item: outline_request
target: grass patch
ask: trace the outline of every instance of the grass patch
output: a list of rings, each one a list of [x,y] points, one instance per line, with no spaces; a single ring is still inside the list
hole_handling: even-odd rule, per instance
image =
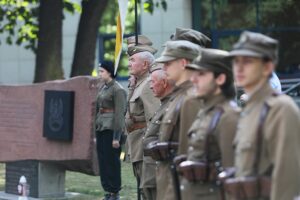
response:
[[[104,192],[101,186],[100,181],[100,176],[91,176],[80,173],[73,172],[67,171],[66,176],[65,188],[66,192],[73,192],[85,194],[77,198],[74,198],[74,200],[101,200],[104,195]],[[132,169],[132,165],[129,163],[122,162],[122,190],[120,191],[120,195],[122,200],[131,200],[136,199],[136,182],[133,173]],[[0,164],[0,190],[4,192],[5,182],[5,164]]]

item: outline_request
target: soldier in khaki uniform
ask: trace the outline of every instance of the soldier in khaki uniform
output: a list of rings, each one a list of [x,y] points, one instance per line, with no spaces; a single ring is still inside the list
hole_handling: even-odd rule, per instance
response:
[[[151,74],[151,82],[150,86],[155,96],[161,100],[161,104],[159,108],[152,117],[144,137],[143,142],[144,150],[150,143],[158,140],[158,134],[160,125],[167,106],[170,98],[170,94],[174,86],[171,82],[167,80],[166,75],[162,68],[162,64],[155,64],[151,68],[150,72]],[[155,176],[156,166],[156,161],[151,158],[151,156],[147,155],[146,150],[145,151],[143,161],[143,168],[141,184],[144,193],[147,200],[156,200],[156,180]]]
[[[192,78],[198,97],[203,100],[203,106],[199,111],[196,118],[188,132],[188,142],[189,146],[187,154],[187,160],[180,163],[178,169],[181,173],[183,177],[181,180],[181,194],[183,200],[196,200],[200,199],[207,200],[216,200],[220,199],[220,194],[216,185],[216,179],[218,172],[215,166],[217,164],[223,167],[229,167],[233,165],[234,152],[233,145],[233,141],[236,130],[236,127],[239,115],[239,109],[233,99],[235,95],[235,89],[233,83],[233,75],[230,60],[228,57],[228,52],[214,49],[202,49],[200,56],[195,59],[192,64],[185,66],[194,71]],[[201,174],[201,170],[206,172],[209,171],[210,175],[205,173]]]
[[[235,140],[235,156],[236,178],[225,182],[225,188],[229,196],[233,199],[261,199],[284,200],[293,199],[300,194],[300,136],[299,132],[300,128],[300,114],[297,106],[289,96],[282,94],[277,94],[267,83],[276,64],[278,43],[277,41],[265,35],[246,31],[241,36],[239,40],[234,46],[230,54],[233,58],[233,68],[236,85],[243,88],[247,95],[248,99],[239,119],[237,134]],[[253,190],[248,190],[251,185],[260,186]],[[268,190],[269,184],[271,184],[270,192]],[[235,183],[234,190],[231,186]],[[257,184],[259,180],[261,184]]]
[[[119,200],[119,192],[121,189],[121,173],[120,154],[121,150],[120,143],[121,134],[124,132],[125,126],[126,98],[126,92],[122,86],[115,80],[114,69],[112,62],[105,61],[100,64],[99,71],[100,78],[105,82],[104,86],[100,90],[97,96],[97,105],[96,126],[97,150],[100,172],[101,183],[103,188],[107,193],[105,196],[104,200]]]
[[[180,114],[180,125],[179,136],[180,144],[178,150],[178,154],[186,154],[187,150],[187,137],[188,139],[187,133],[193,121],[194,121],[199,109],[201,108],[203,103],[202,102],[201,98],[196,96],[192,94],[188,97],[185,98],[182,104]],[[176,30],[174,34],[172,34],[170,38],[175,41],[178,40],[186,40],[198,45],[202,48],[207,48],[209,44],[211,41],[207,36],[195,30],[186,28],[176,28]]]
[[[156,50],[152,47],[145,44],[144,43],[150,44],[144,41],[150,41],[144,36],[140,36],[139,41],[144,44],[132,45],[130,44],[128,49],[129,61],[129,71],[130,75],[134,76],[135,84],[131,84],[128,97],[128,107],[126,115],[126,126],[128,135],[127,138],[128,148],[131,163],[133,164],[134,173],[137,179],[138,187],[140,187],[140,182],[142,174],[143,154],[143,150],[142,139],[145,133],[148,124],[152,116],[159,106],[160,102],[158,98],[154,97],[153,93],[150,88],[149,71],[150,66],[154,63],[154,57],[152,53],[155,53]],[[128,44],[131,41],[135,41],[135,37],[132,38],[128,38]]]
[[[181,103],[189,92],[192,87],[192,84],[189,80],[192,72],[185,69],[185,65],[189,64],[199,53],[199,46],[188,41],[179,40],[181,41],[169,41],[165,44],[165,48],[160,57],[155,61],[164,64],[164,69],[167,75],[167,79],[174,82],[176,86],[175,87],[171,95],[169,104],[163,117],[159,131],[159,142],[178,142],[179,134],[179,119]],[[176,154],[176,149],[172,149],[173,155],[166,158],[161,159],[158,164],[157,169],[156,179],[157,185],[157,199],[161,199],[166,200],[170,199],[172,200],[176,199],[175,192],[179,192],[173,184],[176,183],[176,179],[174,179],[175,182],[172,181],[172,173],[170,169],[172,157]]]

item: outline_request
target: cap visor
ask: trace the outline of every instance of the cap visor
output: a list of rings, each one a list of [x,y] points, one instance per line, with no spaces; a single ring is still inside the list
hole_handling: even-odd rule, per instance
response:
[[[204,67],[198,66],[200,65],[193,64],[189,64],[185,66],[187,69],[196,70],[203,71],[201,70],[206,71],[208,70],[208,69]]]
[[[176,57],[168,56],[162,56],[158,58],[154,61],[158,63],[163,63],[167,62],[178,59]]]
[[[240,50],[234,50],[228,53],[230,54],[227,56],[231,57],[238,56],[242,56],[257,57],[261,58],[264,56],[261,54],[250,50],[242,49]]]

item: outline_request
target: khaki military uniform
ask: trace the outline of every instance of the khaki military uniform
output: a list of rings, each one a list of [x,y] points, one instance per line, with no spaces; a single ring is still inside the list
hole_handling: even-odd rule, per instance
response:
[[[181,111],[180,112],[180,116],[181,118],[180,123],[179,138],[180,144],[178,150],[178,155],[185,154],[187,153],[188,141],[188,131],[195,119],[199,110],[203,107],[203,101],[201,98],[193,96],[190,97],[185,99],[182,105]]]
[[[96,117],[96,131],[101,131],[109,129],[114,131],[114,139],[119,140],[122,132],[124,132],[125,124],[124,117],[126,110],[126,92],[124,88],[120,84],[114,80],[112,81],[102,87],[100,91],[97,96],[97,103],[96,107],[97,112]]]
[[[209,127],[217,111],[222,109],[222,113],[218,122],[210,133],[214,138],[213,142],[208,144],[210,159],[221,163],[223,167],[228,167],[233,165],[234,152],[233,145],[233,140],[235,135],[237,123],[239,115],[239,109],[235,103],[226,99],[222,94],[214,96],[206,100],[202,109],[198,113],[196,118],[189,130],[189,137],[188,142],[189,146],[187,154],[187,160],[199,162],[205,160],[206,153],[205,150],[205,143]],[[220,199],[220,195],[215,183],[210,183],[190,182],[182,177],[181,186],[182,191],[181,195],[183,200],[196,200],[200,199],[211,200],[216,200]]]
[[[96,109],[97,113],[95,123],[96,127],[97,149],[97,154],[99,163],[101,184],[104,190],[109,193],[118,193],[121,189],[121,166],[120,159],[121,147],[117,148],[113,148],[112,144],[113,140],[120,141],[121,134],[124,132],[125,126],[126,98],[126,91],[119,83],[113,80],[103,86],[99,92],[97,96],[96,105]]]
[[[150,119],[159,106],[160,102],[158,98],[154,97],[149,85],[148,73],[145,73],[142,77],[138,79],[136,84],[134,90],[129,98],[128,106],[128,110],[126,114],[126,126],[128,134],[127,139],[129,150],[128,148],[131,163],[135,164],[134,168],[135,176],[140,179],[142,171],[143,152],[143,148],[142,139],[145,133],[147,127],[147,123],[149,123]]]
[[[159,141],[164,142],[173,141],[178,142],[179,138],[179,132],[180,128],[179,117],[181,120],[180,112],[182,104],[189,93],[192,87],[192,83],[190,81],[186,81],[174,89],[171,95],[170,101],[165,114],[161,123],[159,134]],[[157,199],[169,200],[168,199],[172,200],[176,199],[175,194],[175,189],[173,184],[172,175],[170,169],[170,161],[162,161],[158,163],[156,174],[157,192]]]
[[[151,156],[144,156],[143,161],[142,175],[141,186],[144,190],[147,200],[156,199],[156,180],[155,176],[156,170],[156,161],[151,158]],[[150,123],[148,127],[143,140],[143,144],[144,148],[151,142],[153,141],[157,141],[158,140],[158,136],[159,130],[163,116],[166,111],[170,97],[170,95],[168,95],[161,100],[161,105],[152,118]]]
[[[270,88],[269,84],[265,83],[262,87],[257,89],[249,98],[241,115],[235,140],[235,165],[237,169],[236,175],[237,177],[248,176],[255,176],[253,164],[255,159],[257,129],[259,121],[259,117],[264,103],[266,103],[270,108],[262,129],[263,140],[258,169],[258,174],[263,175],[268,174],[268,170],[272,169],[271,174],[272,181],[271,192],[271,200],[286,200],[291,199],[300,194],[300,158],[299,154],[300,150],[300,136],[299,132],[300,128],[300,116],[299,109],[290,97],[284,95],[274,96],[274,90]]]

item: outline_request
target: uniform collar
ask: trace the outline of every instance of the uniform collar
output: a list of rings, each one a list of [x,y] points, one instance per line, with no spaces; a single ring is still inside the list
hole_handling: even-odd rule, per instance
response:
[[[204,101],[204,109],[207,110],[207,111],[211,109],[222,102],[226,100],[226,97],[221,93],[216,95],[211,96]]]
[[[188,80],[184,82],[177,86],[176,85],[173,91],[173,93],[181,92],[183,90],[189,90],[193,85],[191,81]]]
[[[137,78],[137,82],[135,87],[137,87],[145,80],[146,80],[149,75],[148,71],[147,73],[146,71],[141,77]]]
[[[113,78],[110,82],[106,83],[105,84],[106,87],[108,88],[114,84],[115,80]]]
[[[270,96],[275,92],[271,87],[268,82],[266,82],[260,87],[256,88],[254,92],[251,94],[249,94],[249,97],[246,103],[246,106],[249,106],[258,102],[262,102],[268,96]]]
[[[161,100],[161,105],[167,103],[171,97],[172,95],[172,93],[167,94],[165,97],[164,96]]]

